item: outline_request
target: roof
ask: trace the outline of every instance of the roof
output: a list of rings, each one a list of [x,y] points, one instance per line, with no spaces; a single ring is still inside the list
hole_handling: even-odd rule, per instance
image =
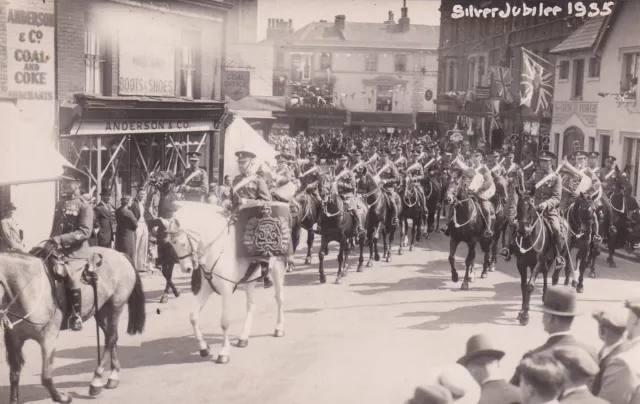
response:
[[[333,22],[312,22],[284,38],[284,42],[289,45],[319,45],[375,47],[413,49],[438,49],[440,26],[435,26],[410,24],[407,32],[399,32],[394,29],[390,29],[389,24],[381,23],[346,22],[344,30],[340,31],[336,29]],[[398,23],[393,26],[398,28]]]
[[[230,111],[285,111],[285,97],[281,96],[248,96],[236,101],[229,100],[227,106]]]
[[[595,45],[601,30],[603,28],[606,17],[599,16],[588,20],[585,23],[562,42],[550,51],[550,53],[561,53],[573,51],[586,50],[591,49]]]
[[[624,1],[620,1],[615,4],[613,8],[612,13],[608,15],[602,29],[600,31],[595,44],[594,55],[601,53],[603,47],[607,40],[610,33],[611,29],[618,17]]]

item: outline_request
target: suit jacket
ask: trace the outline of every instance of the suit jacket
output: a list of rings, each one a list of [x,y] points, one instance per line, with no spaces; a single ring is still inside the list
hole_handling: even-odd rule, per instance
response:
[[[131,212],[135,215],[136,220],[139,220],[141,215],[141,210],[139,201],[135,200],[134,199],[130,208]],[[152,217],[149,211],[149,207],[148,204],[143,207],[144,209],[144,217],[145,221],[152,219]]]
[[[523,402],[519,388],[510,384],[505,380],[492,380],[484,383],[481,387],[481,395],[478,404],[522,404]]]
[[[572,391],[567,394],[563,394],[558,401],[562,404],[610,404],[601,398],[593,396],[589,390],[585,388],[580,390]]]
[[[18,226],[17,222],[12,219],[3,219],[0,223],[1,223],[0,232],[0,251],[8,251],[13,250],[24,251],[25,247],[23,243],[23,232]]]
[[[115,212],[117,226],[115,240],[115,249],[126,254],[133,260],[135,250],[135,233],[138,224],[136,218],[129,208],[121,205]]]
[[[636,338],[634,341],[630,341],[628,349],[613,357],[604,371],[602,379],[602,386],[598,396],[612,404],[640,404],[640,338]]]
[[[114,240],[115,234],[113,227],[113,223],[114,215],[109,206],[105,205],[104,203],[100,202],[94,209],[95,218],[97,221],[98,228],[97,241],[98,246],[106,247],[110,247],[113,240]]]
[[[553,350],[560,347],[573,346],[577,346],[586,350],[594,359],[597,363],[597,357],[596,350],[591,346],[584,344],[579,341],[572,335],[563,335],[555,335],[550,337],[545,344],[525,354],[522,358],[534,355],[545,355],[552,356]],[[512,384],[518,386],[520,382],[520,375],[517,370],[510,382]]]
[[[595,376],[593,381],[591,390],[594,395],[598,396],[601,390],[602,384],[602,380],[604,373],[608,367],[612,359],[620,353],[630,348],[628,341],[625,340],[619,345],[615,348],[606,356],[600,359],[599,368],[600,366],[600,372]]]

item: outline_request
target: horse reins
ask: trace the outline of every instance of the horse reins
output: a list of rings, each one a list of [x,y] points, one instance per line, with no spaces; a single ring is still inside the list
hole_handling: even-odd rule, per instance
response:
[[[473,207],[473,211],[469,216],[469,218],[466,223],[460,224],[457,221],[457,210],[454,206],[453,213],[453,219],[455,227],[458,228],[465,226],[470,223],[477,208],[471,199],[471,197],[468,197],[467,199],[461,200],[455,202],[454,205],[459,205],[466,202],[471,201],[472,209]]]
[[[41,280],[42,280],[38,295],[39,295],[36,303],[30,311],[24,316],[20,316],[9,311],[11,307],[17,300],[26,287],[30,285],[33,279],[24,286],[12,299],[9,303],[4,310],[0,310],[0,329],[5,330],[5,327],[11,330],[16,325],[23,321],[33,324],[37,324],[27,320],[35,311],[38,307],[42,299],[44,292],[44,288],[46,276],[46,268],[43,263],[43,272],[41,272]],[[11,322],[8,317],[8,314],[18,318],[15,322]],[[49,257],[51,254],[49,252]]]
[[[544,226],[542,229],[536,238],[536,239],[527,250],[522,247],[522,242],[524,238],[525,237],[520,237],[516,236],[515,241],[520,250],[520,252],[524,254],[532,250],[536,245],[542,236],[543,240],[543,245],[544,247],[545,233]],[[532,228],[536,228],[535,227],[539,221],[540,223],[542,219],[542,215],[539,212],[535,211],[535,212],[538,217],[538,218],[534,223]],[[519,237],[520,241],[517,241]]]

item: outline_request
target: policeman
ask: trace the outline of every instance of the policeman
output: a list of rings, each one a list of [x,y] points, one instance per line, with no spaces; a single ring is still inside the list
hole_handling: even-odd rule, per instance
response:
[[[527,183],[527,187],[534,189],[534,200],[536,210],[541,211],[551,227],[556,248],[556,269],[562,269],[565,265],[565,260],[561,255],[565,248],[565,240],[561,231],[561,219],[558,211],[562,190],[562,181],[560,176],[554,172],[551,163],[557,159],[556,155],[550,151],[542,150],[539,155],[540,170],[535,175],[531,177]]]
[[[190,166],[184,170],[178,182],[181,186],[185,201],[203,202],[208,194],[209,188],[209,181],[207,173],[198,166],[200,159],[201,153],[197,152],[189,152],[187,154]]]
[[[69,292],[70,304],[72,312],[68,320],[68,328],[74,331],[82,331],[82,297],[79,280],[82,270],[93,256],[88,243],[93,230],[94,214],[92,207],[82,199],[80,188],[82,175],[79,171],[65,166],[61,184],[65,197],[56,204],[50,239],[46,242],[67,258],[65,284]]]
[[[346,154],[342,154],[339,158],[338,168],[336,168],[335,175],[339,177],[337,181],[338,193],[343,197],[356,224],[356,232],[358,237],[362,237],[365,233],[357,211],[358,207],[355,199],[356,183],[355,174],[347,167],[347,163],[350,157]]]
[[[397,226],[399,222],[398,219],[398,197],[395,191],[395,187],[400,183],[401,179],[397,168],[389,158],[389,150],[383,148],[380,152],[381,159],[377,168],[376,169],[378,174],[381,179],[381,183],[382,188],[389,197],[391,204],[391,208],[392,226]]]

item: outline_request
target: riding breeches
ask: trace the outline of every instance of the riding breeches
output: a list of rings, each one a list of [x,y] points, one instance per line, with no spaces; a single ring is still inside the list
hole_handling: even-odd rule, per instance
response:
[[[487,224],[487,228],[492,231],[492,226],[493,222],[491,221],[495,219],[495,213],[493,204],[488,200],[484,200],[478,197],[478,201],[481,211],[482,209],[482,214]]]
[[[610,201],[608,196],[604,194],[600,198],[597,202],[596,200],[596,205],[603,208],[606,217],[605,220],[608,220],[609,226],[614,225],[613,220],[614,222],[613,210],[611,206],[611,201]]]
[[[383,188],[383,190],[388,197],[388,199],[390,202],[390,206],[391,210],[392,218],[397,218],[398,216],[399,211],[398,206],[398,195],[393,188]]]
[[[506,214],[507,218],[510,223],[515,223],[517,216],[517,210],[518,196],[516,192],[512,190],[512,191],[508,192],[507,196],[506,207],[505,205]]]
[[[575,198],[573,195],[563,193],[560,202],[558,206],[558,210],[560,211],[560,214],[566,214],[571,204],[574,202]]]
[[[554,239],[557,249],[558,255],[564,249],[565,241],[564,236],[562,232],[561,219],[559,212],[555,209],[549,210],[549,209],[544,211],[544,217],[547,221],[552,230]]]

